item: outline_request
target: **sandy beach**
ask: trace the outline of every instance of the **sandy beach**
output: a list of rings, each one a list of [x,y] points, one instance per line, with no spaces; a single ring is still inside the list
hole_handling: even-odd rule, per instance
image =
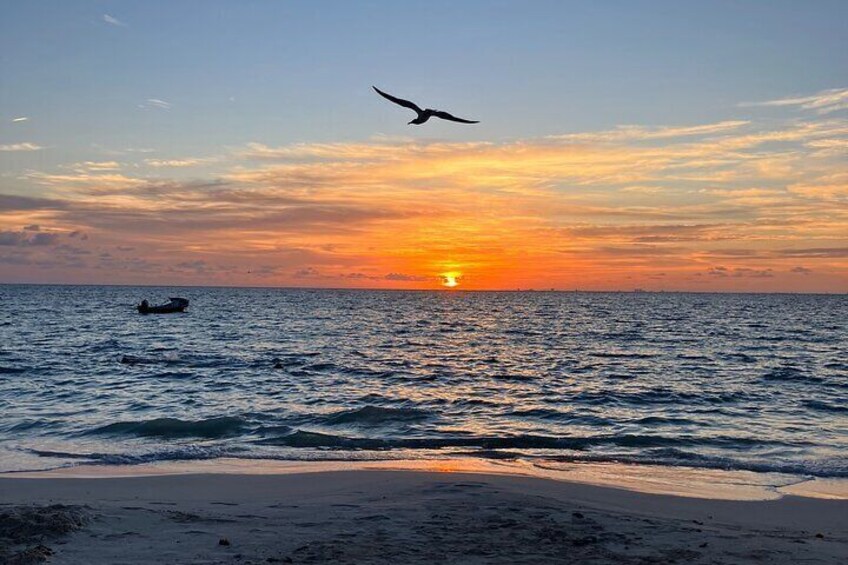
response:
[[[5,477],[0,480],[0,555],[5,563],[436,563],[842,563],[848,556],[848,501],[786,495],[770,500],[724,500],[655,494],[576,482],[513,475],[380,469],[301,472],[287,474],[183,473],[138,476],[138,469],[121,476],[45,473],[34,477]]]

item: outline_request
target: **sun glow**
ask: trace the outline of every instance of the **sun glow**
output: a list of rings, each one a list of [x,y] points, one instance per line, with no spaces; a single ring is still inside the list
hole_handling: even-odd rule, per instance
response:
[[[461,273],[455,272],[448,272],[440,275],[442,279],[442,285],[447,288],[455,288],[460,284],[459,281],[461,278]]]

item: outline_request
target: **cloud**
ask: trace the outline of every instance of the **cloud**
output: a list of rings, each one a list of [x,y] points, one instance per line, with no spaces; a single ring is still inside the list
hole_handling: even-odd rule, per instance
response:
[[[710,135],[729,132],[750,124],[747,120],[729,120],[715,123],[692,126],[669,126],[649,127],[634,125],[622,125],[613,130],[602,131],[598,132],[580,133],[549,136],[549,139],[578,143],[602,143],[664,139],[684,137]]]
[[[29,245],[49,245],[55,242],[59,235],[55,233],[49,233],[39,232],[32,236],[29,240]]]
[[[195,166],[200,164],[212,162],[215,159],[207,158],[191,158],[189,159],[146,159],[145,163],[150,166],[157,168],[178,168]]]
[[[29,142],[21,142],[23,143],[7,144],[0,145],[0,151],[5,152],[28,151],[37,151],[43,149],[43,147],[39,145]]]
[[[29,120],[29,117],[23,116],[15,118],[14,118],[10,121],[14,123],[24,122]]]
[[[723,278],[731,277],[736,278],[773,278],[774,274],[773,270],[769,268],[765,269],[757,269],[745,267],[739,267],[731,269],[723,266],[717,266],[715,267],[711,267],[707,272],[708,276]]]
[[[353,272],[351,273],[342,273],[335,276],[337,278],[350,280],[373,281],[411,282],[430,282],[440,279],[436,276],[425,276],[401,273],[388,273],[384,275],[372,275],[360,272]],[[326,278],[332,278],[332,276],[323,275]]]
[[[293,276],[296,278],[312,278],[319,277],[323,276],[318,270],[313,267],[308,267],[296,271]]]
[[[423,143],[413,140],[402,140],[366,143],[299,143],[281,147],[272,147],[256,142],[248,143],[246,148],[240,152],[240,156],[251,159],[264,160],[278,160],[329,159],[334,161],[387,160],[406,157],[425,156],[439,154],[444,155],[456,150],[463,151],[493,147],[496,145],[488,142],[440,143]]]
[[[4,194],[0,194],[0,213],[4,212],[9,213],[31,211],[56,210],[62,209],[67,207],[67,202],[55,199],[34,197]]]
[[[196,275],[213,276],[223,273],[228,273],[236,271],[236,267],[229,265],[221,265],[213,264],[205,260],[196,260],[179,262],[167,268],[171,272]]]
[[[787,189],[790,193],[813,199],[836,202],[837,201],[848,201],[848,178],[841,182],[825,183],[820,184],[816,183],[812,184],[799,183],[790,185]]]
[[[848,139],[821,139],[807,142],[805,145],[808,147],[820,149],[844,151],[848,151]]]
[[[86,161],[84,162],[74,163],[68,166],[68,168],[81,172],[115,171],[121,168],[121,164],[115,161]]]
[[[468,288],[621,288],[621,284],[688,288],[699,277],[720,289],[764,288],[832,289],[848,280],[848,208],[840,205],[848,194],[842,147],[848,135],[848,119],[815,117],[758,123],[738,120],[686,126],[626,126],[602,132],[494,142],[465,142],[381,137],[357,142],[301,143],[280,146],[252,143],[215,157],[197,158],[122,153],[121,161],[82,161],[43,171],[27,171],[19,180],[42,197],[0,196],[0,226],[43,225],[50,232],[91,234],[89,243],[77,238],[72,243],[97,252],[87,256],[54,246],[6,246],[8,260],[55,261],[78,264],[83,256],[89,268],[121,278],[122,267],[156,265],[174,282],[213,284],[302,284],[424,288],[439,285],[439,273],[462,272]],[[126,282],[162,283],[154,275],[139,269]],[[812,271],[808,276],[790,276],[799,261]]]
[[[551,138],[500,143],[449,143],[412,141],[333,144],[299,144],[275,148],[253,143],[239,154],[241,158],[281,162],[269,166],[245,168],[233,172],[227,177],[240,182],[295,185],[317,187],[345,183],[374,189],[398,184],[426,186],[435,183],[445,186],[540,194],[556,182],[570,187],[593,185],[623,188],[673,182],[729,183],[767,176],[774,179],[786,178],[795,160],[784,152],[798,149],[797,144],[821,138],[848,135],[848,123],[841,121],[791,124],[783,128],[667,143],[660,147],[628,143],[629,133],[614,136],[618,141],[602,133],[598,138],[609,140],[602,143],[575,145],[571,139]],[[765,144],[785,144],[784,150],[754,151]]]
[[[848,88],[835,88],[833,89],[824,90],[812,95],[799,97],[785,98],[760,102],[751,102],[739,104],[742,107],[761,106],[772,107],[795,106],[807,110],[813,110],[820,114],[827,114],[835,111],[848,109]]]
[[[733,224],[719,223],[715,224],[642,224],[577,226],[564,229],[566,235],[571,238],[588,239],[595,241],[608,239],[622,241],[629,241],[643,243],[677,242],[688,241],[715,241],[732,238],[735,227]]]
[[[803,266],[796,266],[791,269],[790,272],[798,274],[807,275],[812,274],[813,270]]]
[[[71,173],[52,174],[33,172],[26,176],[31,179],[41,184],[53,187],[59,192],[66,194],[119,194],[131,188],[150,185],[149,181],[115,172],[110,169],[92,170],[81,168]]]
[[[763,269],[743,268],[735,268],[733,271],[733,276],[739,278],[739,277],[758,278],[774,278],[774,273],[771,268]]]
[[[382,278],[389,281],[417,282],[425,282],[434,280],[436,277],[421,276],[417,275],[413,275],[402,273],[388,273]]]
[[[848,247],[827,247],[823,248],[812,248],[790,249],[783,249],[778,251],[777,254],[784,257],[799,258],[848,258]]]
[[[168,102],[161,99],[153,98],[148,98],[141,104],[139,104],[139,108],[146,109],[154,109],[169,110],[172,108],[172,104]]]
[[[152,153],[156,150],[152,148],[135,148],[131,147],[120,149],[108,148],[98,144],[93,144],[90,146],[102,154],[112,156],[120,156],[138,153]],[[144,108],[143,104],[138,107]]]
[[[102,14],[102,20],[107,23],[114,26],[121,27],[127,27],[127,24],[112,16],[108,14]]]
[[[42,246],[54,244],[60,235],[56,233],[38,232],[30,234],[25,231],[0,231],[0,246]]]

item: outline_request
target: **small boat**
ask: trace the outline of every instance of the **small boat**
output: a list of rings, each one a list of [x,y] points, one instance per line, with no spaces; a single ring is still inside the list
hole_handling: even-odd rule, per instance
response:
[[[155,306],[150,306],[147,300],[143,300],[142,303],[137,306],[137,309],[140,314],[155,314],[182,313],[188,307],[189,303],[188,299],[176,297],[171,297],[169,303]]]

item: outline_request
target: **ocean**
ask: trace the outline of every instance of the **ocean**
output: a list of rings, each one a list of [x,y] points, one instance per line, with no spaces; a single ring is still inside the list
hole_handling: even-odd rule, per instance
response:
[[[401,291],[4,285],[0,287],[0,472],[39,470],[84,464],[111,465],[226,458],[297,460],[359,460],[481,457],[543,466],[588,461],[788,473],[810,477],[848,477],[848,295]],[[188,298],[192,304],[186,314],[140,316],[133,307],[143,299],[164,303],[170,295]]]

